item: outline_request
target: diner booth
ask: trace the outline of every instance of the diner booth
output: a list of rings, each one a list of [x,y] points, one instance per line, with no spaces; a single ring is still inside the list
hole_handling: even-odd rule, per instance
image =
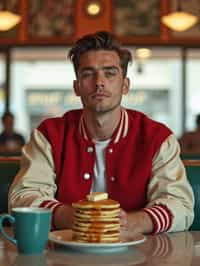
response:
[[[200,77],[199,73],[200,65],[200,4],[198,0],[191,1],[179,0],[111,0],[65,0],[59,1],[31,0],[0,0],[0,11],[7,11],[16,16],[14,24],[4,27],[2,14],[0,13],[0,116],[6,111],[11,111],[15,116],[15,129],[23,135],[28,143],[31,131],[45,118],[58,116],[69,110],[82,107],[80,101],[74,94],[73,89],[74,72],[67,55],[71,46],[77,38],[95,31],[104,30],[114,33],[123,45],[132,52],[133,61],[128,71],[128,76],[131,82],[130,93],[124,97],[122,102],[124,107],[136,109],[145,113],[152,118],[165,124],[172,129],[178,139],[185,131],[193,131],[195,127],[195,117],[200,111],[199,103],[200,95]],[[98,248],[91,245],[84,249],[81,244],[73,246],[69,243],[49,243],[44,254],[40,256],[20,256],[14,246],[0,235],[0,265],[53,265],[112,265],[175,265],[195,266],[200,264],[200,150],[198,155],[180,154],[186,169],[188,180],[193,188],[195,199],[195,216],[193,224],[188,231],[147,236],[144,241],[137,241],[133,238],[130,246],[121,243],[117,243],[125,247],[121,252],[116,250],[117,245],[112,246],[112,251],[103,245]],[[20,167],[21,152],[17,153],[0,153],[0,215],[8,213],[8,194],[9,188]],[[185,25],[176,20],[171,19],[176,11],[186,16],[180,18]],[[11,232],[10,223],[6,223],[7,231]],[[187,14],[191,19],[187,25]],[[0,122],[0,131],[3,126]]]

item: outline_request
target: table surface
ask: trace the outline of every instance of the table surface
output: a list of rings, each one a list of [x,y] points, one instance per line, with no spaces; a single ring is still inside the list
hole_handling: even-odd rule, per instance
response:
[[[49,247],[45,251],[43,255],[37,256],[30,256],[19,255],[14,245],[0,237],[0,266],[48,266],[46,265],[54,266],[59,266],[63,265],[70,266],[87,266],[93,265],[100,266],[126,266],[130,265],[169,266],[200,266],[200,232],[180,232],[178,233],[165,233],[153,236],[148,236],[145,242],[132,246],[123,252],[117,252],[106,254],[95,254],[83,253],[76,251],[70,250],[66,247],[60,246],[56,246],[50,243]]]

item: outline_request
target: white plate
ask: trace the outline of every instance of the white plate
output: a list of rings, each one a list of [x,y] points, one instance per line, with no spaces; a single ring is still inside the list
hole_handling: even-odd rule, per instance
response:
[[[129,246],[131,246],[139,244],[145,241],[146,237],[143,235],[131,236],[131,234],[126,234],[122,235],[121,240],[121,242],[117,243],[92,243],[76,242],[72,240],[72,230],[58,230],[60,231],[55,231],[51,232],[49,236],[49,240],[55,243],[69,248],[75,250],[82,252],[93,253],[99,253],[118,252],[127,250]]]

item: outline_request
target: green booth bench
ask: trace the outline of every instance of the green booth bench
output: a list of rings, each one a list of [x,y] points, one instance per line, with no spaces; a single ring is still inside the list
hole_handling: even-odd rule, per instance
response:
[[[180,156],[182,160],[200,160],[200,154],[181,154]]]
[[[10,186],[20,167],[20,156],[10,157],[5,156],[5,157],[0,156],[0,214],[3,213],[7,213],[8,211],[8,194],[9,186]]]
[[[194,194],[195,200],[195,204],[194,211],[195,215],[193,223],[190,228],[190,230],[196,231],[200,231],[200,160],[183,160],[183,162],[185,166],[188,179],[192,187]]]

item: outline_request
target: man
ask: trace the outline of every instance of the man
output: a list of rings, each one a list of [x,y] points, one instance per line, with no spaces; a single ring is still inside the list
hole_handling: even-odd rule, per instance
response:
[[[196,117],[196,129],[193,131],[184,133],[182,137],[179,139],[181,147],[181,152],[182,154],[188,156],[186,155],[193,156],[199,156],[200,158],[200,115],[199,113]]]
[[[25,143],[24,137],[18,133],[14,131],[14,115],[10,112],[7,111],[3,114],[2,119],[3,130],[2,133],[0,135],[0,151],[1,153],[12,154],[21,153],[21,149],[22,147]]]
[[[188,229],[193,220],[193,208],[194,202],[192,190],[185,176],[185,170],[179,158],[179,145],[171,131],[163,125],[152,120],[140,112],[124,109],[121,105],[122,96],[129,92],[129,80],[126,76],[128,63],[132,60],[130,52],[121,48],[119,44],[111,34],[106,32],[98,32],[86,36],[77,41],[71,50],[69,56],[74,66],[76,77],[74,84],[74,91],[81,99],[83,106],[83,110],[77,110],[65,113],[63,117],[48,119],[41,123],[38,128],[33,131],[30,142],[24,147],[21,170],[16,177],[9,192],[9,204],[10,208],[17,206],[38,206],[52,209],[52,229],[71,228],[73,219],[73,212],[71,203],[83,198],[92,191],[108,191],[109,197],[121,202],[121,225],[135,232],[148,233],[157,233],[165,231],[176,231]]]

